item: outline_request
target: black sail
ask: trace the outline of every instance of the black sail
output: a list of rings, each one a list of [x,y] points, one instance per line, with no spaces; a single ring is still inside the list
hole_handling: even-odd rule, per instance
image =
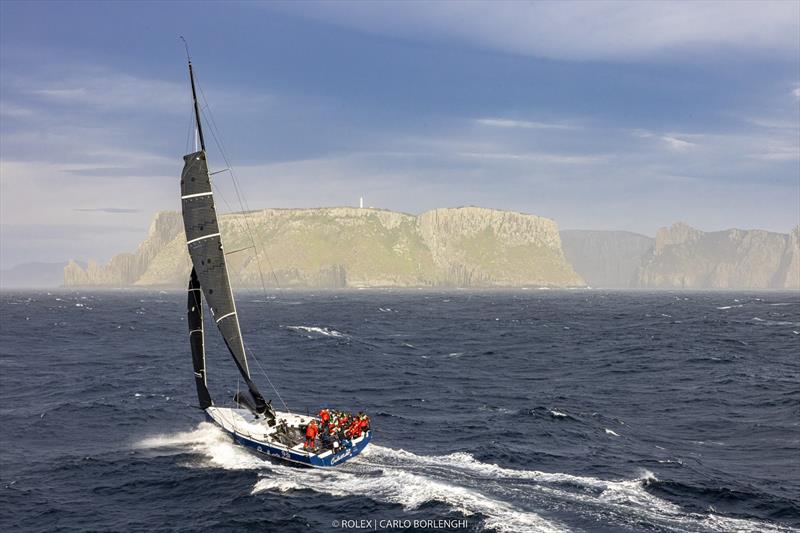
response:
[[[202,410],[213,405],[207,385],[205,362],[204,331],[202,297],[200,285],[194,269],[193,268],[188,288],[187,309],[187,317],[192,355],[194,372],[199,403]]]
[[[231,290],[210,181],[205,151],[201,150],[183,157],[185,162],[181,179],[182,210],[188,249],[196,275],[212,316],[252,396],[258,411],[263,413],[267,408],[266,402],[251,378],[232,291]]]

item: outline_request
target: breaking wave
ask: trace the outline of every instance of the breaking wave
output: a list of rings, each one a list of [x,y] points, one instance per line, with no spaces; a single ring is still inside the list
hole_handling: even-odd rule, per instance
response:
[[[560,532],[569,530],[554,515],[566,507],[592,521],[633,527],[644,522],[669,529],[699,531],[783,532],[789,529],[762,522],[726,517],[712,513],[691,513],[648,492],[647,486],[660,483],[650,471],[644,471],[632,480],[605,480],[589,476],[511,469],[479,461],[468,453],[460,452],[444,455],[422,455],[372,444],[357,459],[330,470],[306,469],[287,466],[262,459],[233,443],[223,432],[210,423],[202,423],[193,431],[149,437],[135,445],[154,454],[174,454],[177,450],[197,455],[199,459],[184,465],[193,468],[214,468],[257,471],[259,478],[251,490],[251,494],[307,490],[338,497],[358,495],[385,503],[398,504],[407,510],[414,510],[429,502],[443,503],[455,511],[479,518],[483,528],[496,531]]]
[[[286,326],[286,329],[309,334],[319,335],[331,337],[346,338],[346,335],[334,329],[325,327],[307,326]],[[308,335],[310,339],[314,335]]]

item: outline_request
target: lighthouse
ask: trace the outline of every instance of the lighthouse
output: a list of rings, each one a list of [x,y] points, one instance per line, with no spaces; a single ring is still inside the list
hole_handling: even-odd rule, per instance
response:
[[[359,208],[363,209],[364,206],[363,197],[360,197],[359,206]]]

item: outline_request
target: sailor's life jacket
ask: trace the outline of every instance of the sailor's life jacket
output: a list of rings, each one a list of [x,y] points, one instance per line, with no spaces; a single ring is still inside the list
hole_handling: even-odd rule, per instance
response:
[[[356,420],[354,420],[351,424],[347,431],[350,437],[352,438],[356,438],[360,436],[361,434],[360,423]]]
[[[319,418],[320,418],[323,424],[327,424],[327,423],[330,419],[330,414],[328,410],[326,409],[322,409],[319,414]]]
[[[309,439],[313,439],[316,437],[317,433],[317,427],[315,421],[311,421],[308,425],[306,429],[306,437]]]

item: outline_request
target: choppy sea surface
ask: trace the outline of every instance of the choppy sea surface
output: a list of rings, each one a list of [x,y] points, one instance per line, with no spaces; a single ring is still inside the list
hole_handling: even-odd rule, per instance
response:
[[[266,461],[234,445],[203,418],[196,405],[185,318],[185,295],[180,292],[4,292],[0,294],[0,531],[410,531],[416,529],[455,531],[787,531],[800,529],[800,298],[797,293],[538,291],[367,291],[238,293],[238,307],[246,342],[289,407],[303,412],[327,405],[370,413],[375,431],[372,443],[358,459],[326,471],[290,467]],[[214,330],[208,333],[209,383],[217,404],[228,403],[237,386],[236,370]],[[256,364],[250,363],[263,392],[281,404]]]

